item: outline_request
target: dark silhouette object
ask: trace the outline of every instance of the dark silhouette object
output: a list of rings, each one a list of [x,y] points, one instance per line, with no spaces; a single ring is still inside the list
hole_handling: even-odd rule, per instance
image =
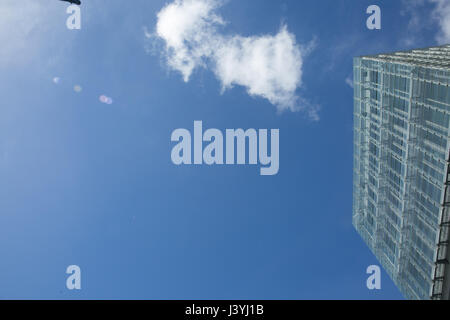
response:
[[[72,4],[81,5],[81,1],[79,0],[59,0],[61,1],[68,2]]]

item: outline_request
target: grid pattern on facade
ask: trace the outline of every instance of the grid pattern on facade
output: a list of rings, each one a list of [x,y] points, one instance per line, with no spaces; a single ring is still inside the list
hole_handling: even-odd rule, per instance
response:
[[[448,299],[449,291],[448,243],[449,239],[450,205],[449,175],[450,67],[450,45],[409,51],[354,58],[354,159],[353,224],[405,297],[411,299]]]

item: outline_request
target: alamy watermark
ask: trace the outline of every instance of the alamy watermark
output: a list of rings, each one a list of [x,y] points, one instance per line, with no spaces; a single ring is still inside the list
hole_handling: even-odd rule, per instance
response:
[[[66,279],[66,285],[67,289],[72,290],[81,290],[81,269],[79,266],[75,265],[69,265],[66,270],[66,274],[67,274],[71,275]]]
[[[224,134],[218,129],[209,129],[203,132],[203,125],[202,121],[194,121],[193,146],[193,160],[192,157],[192,136],[190,131],[186,129],[177,129],[172,132],[171,139],[172,142],[178,142],[173,148],[171,154],[171,160],[176,165],[200,165],[204,164],[209,165],[221,165],[225,164],[230,165],[257,165],[258,161],[261,166],[260,171],[260,175],[276,175],[279,170],[279,129],[270,129],[270,156],[268,148],[268,140],[269,130],[265,129],[248,129],[245,131],[242,129],[225,129],[225,151],[224,148]],[[209,143],[203,148],[203,141]]]
[[[370,15],[366,21],[366,25],[369,30],[375,30],[373,29],[380,30],[381,28],[381,10],[379,6],[375,5],[371,5],[367,8],[366,13]]]
[[[70,30],[80,30],[81,28],[81,11],[79,6],[75,5],[71,5],[67,7],[66,12],[66,13],[70,15],[67,19],[66,22],[66,27]]]
[[[373,289],[380,290],[381,288],[381,270],[379,266],[375,265],[372,265],[367,268],[366,273],[371,275],[367,278],[366,284],[368,289],[371,290],[375,290]]]

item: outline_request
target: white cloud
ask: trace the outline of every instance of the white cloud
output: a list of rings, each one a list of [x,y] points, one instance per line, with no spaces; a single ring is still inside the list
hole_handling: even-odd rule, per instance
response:
[[[198,66],[203,65],[205,58],[212,56],[213,50],[217,48],[218,44],[215,30],[215,26],[224,22],[212,12],[220,3],[214,0],[177,0],[162,9],[157,15],[158,19],[156,29],[157,35],[161,38],[165,40],[168,51],[168,63],[172,68],[181,72],[185,81],[187,82],[194,69]]]
[[[222,83],[224,89],[232,87],[234,84],[246,87],[250,95],[260,96],[265,98],[275,105],[281,108],[293,108],[296,104],[295,90],[301,85],[302,67],[303,62],[302,55],[300,48],[296,45],[294,36],[288,32],[285,26],[274,36],[244,37],[236,36],[226,40],[216,49],[214,54],[216,65],[215,70],[216,74]]]
[[[297,94],[297,90],[301,87],[304,58],[312,49],[314,42],[307,46],[301,46],[297,43],[294,35],[283,25],[275,35],[264,35],[245,37],[238,35],[225,35],[218,29],[226,23],[215,11],[223,4],[223,0],[176,0],[163,8],[157,15],[156,36],[164,40],[166,47],[167,62],[170,68],[180,72],[186,83],[196,68],[202,67],[211,69],[221,83],[223,91],[237,85],[245,87],[249,95],[265,98],[280,110],[289,109],[293,111],[306,109],[311,118],[318,120],[317,107],[313,107]]]

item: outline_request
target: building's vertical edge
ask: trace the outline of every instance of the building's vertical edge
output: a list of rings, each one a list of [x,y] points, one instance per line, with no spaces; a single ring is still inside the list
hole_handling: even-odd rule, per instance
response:
[[[447,159],[447,172],[445,176],[444,183],[444,197],[441,220],[440,231],[440,235],[444,234],[444,239],[443,239],[446,249],[446,258],[447,264],[445,269],[442,290],[442,300],[450,300],[450,264],[449,266],[450,258],[450,126],[449,124],[447,135],[447,148],[448,152]],[[447,103],[450,103],[450,70],[447,70],[447,81],[446,85],[447,91]],[[450,46],[447,47],[450,49]]]
[[[358,113],[356,94],[356,89],[359,84],[356,76],[357,70],[357,66],[359,63],[359,58],[353,58],[353,172],[353,184],[352,189],[353,193],[352,218],[352,223],[356,230],[358,229],[358,225],[357,221],[358,215],[357,211],[358,207],[358,194],[357,183],[358,177],[357,172],[358,162],[357,153],[359,149],[357,145],[358,137],[358,128],[359,126],[358,121],[359,119],[357,115]]]
[[[360,156],[362,151],[360,142],[361,130],[361,106],[359,94],[360,90],[360,69],[361,59],[357,57],[353,59],[353,82],[354,86],[353,113],[354,128],[353,157],[353,198],[353,213],[352,222],[356,230],[360,233],[361,213],[361,205],[360,178],[359,171],[361,163],[361,158]]]

